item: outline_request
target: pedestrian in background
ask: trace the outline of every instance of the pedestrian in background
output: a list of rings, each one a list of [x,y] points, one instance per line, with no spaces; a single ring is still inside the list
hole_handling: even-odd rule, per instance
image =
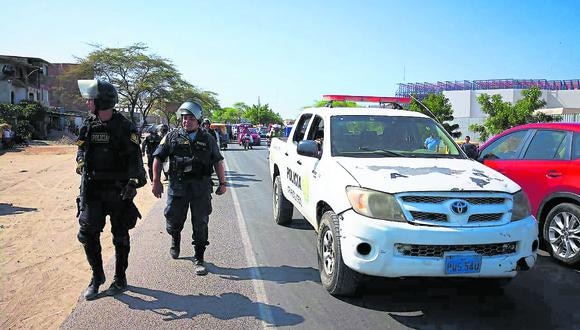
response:
[[[478,156],[478,151],[476,146],[470,142],[470,136],[466,136],[465,138],[465,142],[461,145],[461,149],[466,153],[469,158],[476,159]]]
[[[159,180],[163,162],[169,157],[169,180],[167,205],[164,212],[166,219],[166,229],[172,238],[170,254],[173,259],[177,259],[180,254],[181,233],[189,210],[191,211],[191,220],[193,229],[192,242],[194,246],[194,253],[195,271],[198,276],[207,274],[204,255],[208,241],[208,228],[209,216],[212,212],[211,195],[213,183],[211,177],[214,169],[220,182],[215,192],[219,195],[226,193],[226,185],[223,159],[216,141],[208,132],[201,128],[202,110],[201,106],[198,102],[187,101],[182,104],[176,113],[181,123],[181,127],[170,131],[160,144],[154,154],[152,193],[159,198],[163,195],[163,186]]]

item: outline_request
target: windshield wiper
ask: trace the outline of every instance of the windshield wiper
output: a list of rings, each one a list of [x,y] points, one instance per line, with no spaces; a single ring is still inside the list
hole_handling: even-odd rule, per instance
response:
[[[374,153],[380,154],[384,156],[399,157],[404,157],[404,155],[399,153],[395,152],[385,149],[377,148],[363,147],[359,147],[359,150],[368,151],[370,151]]]

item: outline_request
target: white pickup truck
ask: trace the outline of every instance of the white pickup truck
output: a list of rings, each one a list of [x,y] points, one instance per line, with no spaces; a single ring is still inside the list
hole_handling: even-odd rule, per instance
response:
[[[528,198],[518,185],[499,173],[467,157],[438,123],[429,117],[417,112],[379,108],[305,108],[286,140],[282,138],[273,139],[270,148],[269,165],[273,186],[273,211],[275,221],[281,225],[290,224],[295,207],[317,231],[317,248],[321,281],[325,289],[332,295],[353,295],[363,274],[386,277],[460,277],[479,278],[482,284],[503,285],[516,275],[518,271],[530,269],[536,261],[538,245],[538,224],[531,214]]]

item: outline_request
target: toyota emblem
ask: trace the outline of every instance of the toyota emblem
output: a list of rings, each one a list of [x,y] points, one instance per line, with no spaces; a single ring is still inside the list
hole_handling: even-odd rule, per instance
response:
[[[467,212],[468,206],[467,202],[462,200],[460,200],[453,202],[451,205],[451,209],[454,213],[459,215],[464,214]]]

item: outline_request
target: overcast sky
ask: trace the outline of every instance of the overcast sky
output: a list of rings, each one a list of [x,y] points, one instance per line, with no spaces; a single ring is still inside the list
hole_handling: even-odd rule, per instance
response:
[[[239,102],[268,104],[284,118],[294,118],[302,106],[311,105],[324,94],[343,94],[389,96],[394,95],[399,83],[494,79],[580,79],[580,1],[441,1],[303,1],[299,0],[285,1],[130,1],[21,1],[2,2],[0,54],[39,57],[51,62],[76,62],[75,57],[84,57],[94,49],[90,44],[99,44],[105,47],[124,47],[140,42],[148,46],[150,51],[173,62],[186,80],[202,89],[216,92],[223,107]]]

